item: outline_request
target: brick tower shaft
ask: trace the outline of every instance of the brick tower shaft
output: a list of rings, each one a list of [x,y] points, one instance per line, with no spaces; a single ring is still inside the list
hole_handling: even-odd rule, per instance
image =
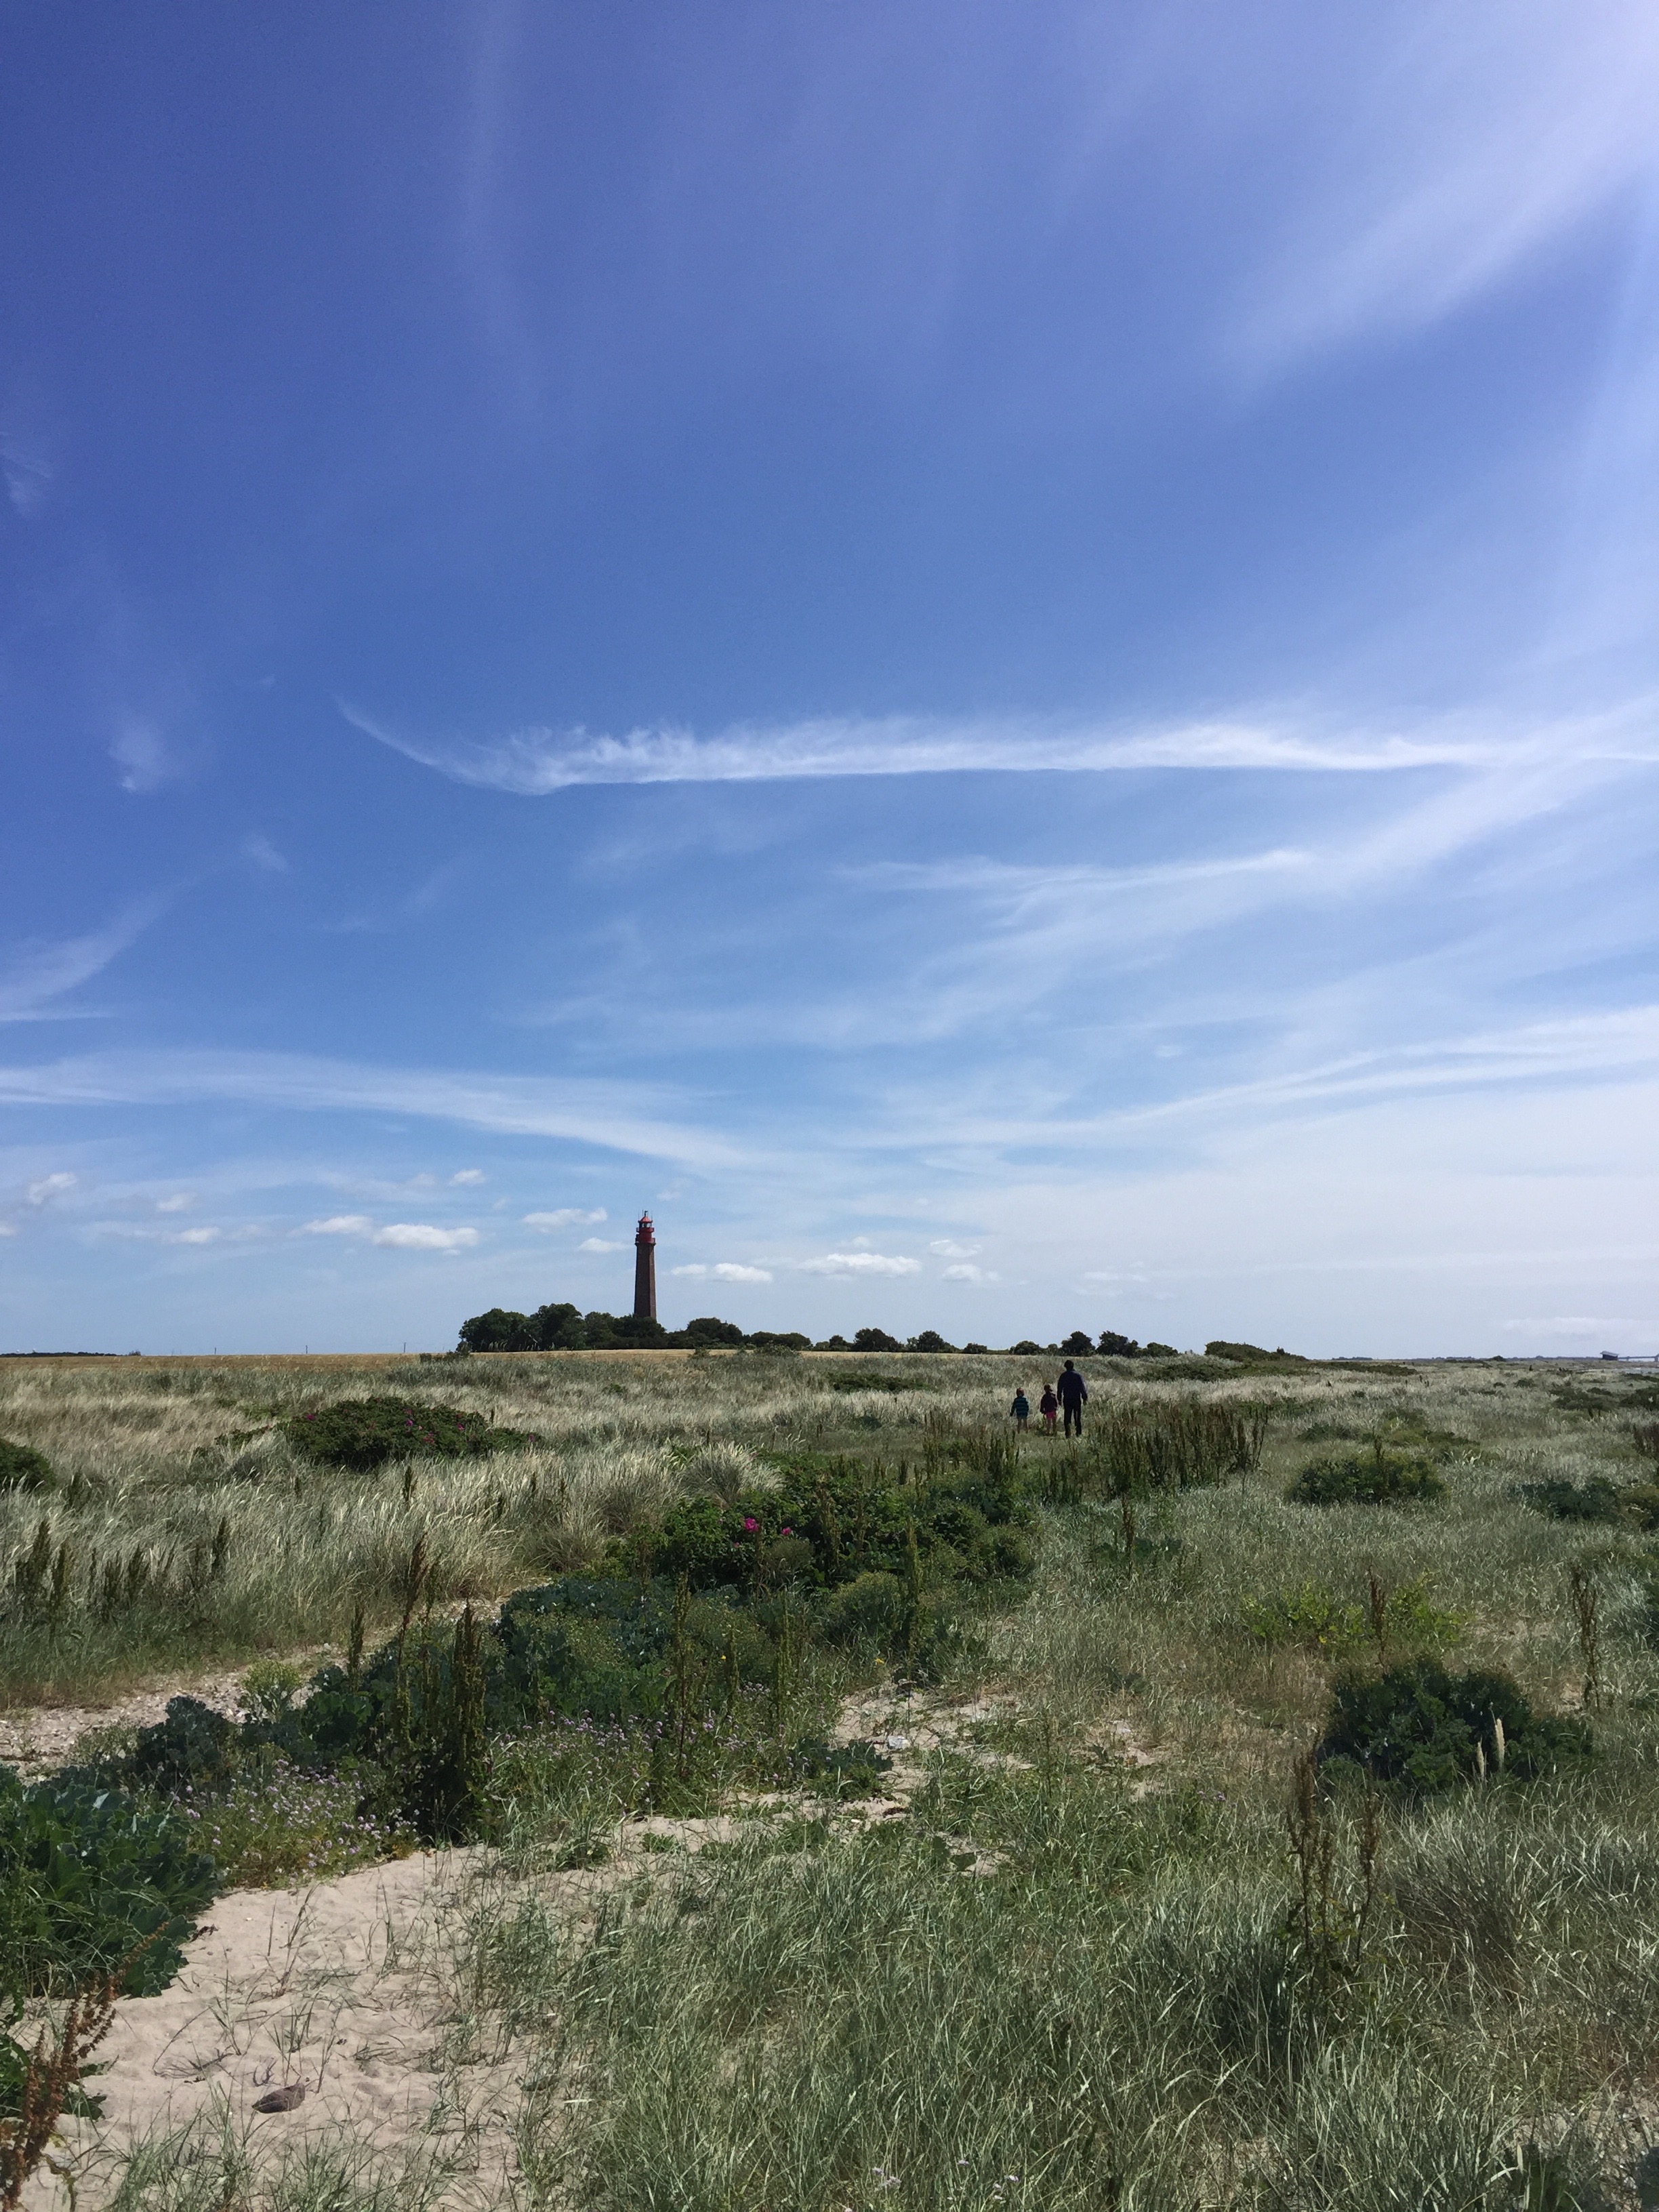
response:
[[[649,1213],[642,1213],[638,1223],[635,1242],[636,1255],[635,1293],[633,1310],[635,1317],[657,1318],[654,1230]]]

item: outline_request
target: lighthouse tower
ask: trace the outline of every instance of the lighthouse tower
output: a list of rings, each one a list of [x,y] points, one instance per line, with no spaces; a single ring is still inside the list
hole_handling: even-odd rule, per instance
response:
[[[652,1219],[647,1212],[640,1217],[635,1241],[636,1254],[635,1295],[633,1311],[635,1317],[658,1318],[654,1258],[655,1239]]]

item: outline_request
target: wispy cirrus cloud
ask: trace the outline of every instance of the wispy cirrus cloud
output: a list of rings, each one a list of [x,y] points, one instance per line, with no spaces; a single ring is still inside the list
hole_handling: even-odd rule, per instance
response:
[[[99,974],[128,948],[167,909],[167,899],[157,896],[135,902],[103,928],[66,939],[25,941],[15,947],[0,968],[0,1023],[63,1018],[55,1003]]]
[[[0,1067],[0,1103],[63,1106],[125,1104],[184,1105],[210,1099],[234,1100],[284,1110],[392,1112],[518,1135],[563,1138],[608,1150],[709,1167],[752,1164],[754,1154],[689,1123],[658,1118],[668,1098],[657,1086],[390,1066],[278,1053],[161,1051],[82,1055],[32,1067]]]
[[[72,1171],[63,1170],[51,1173],[27,1184],[25,1194],[28,1205],[38,1208],[77,1188],[78,1178]]]
[[[1385,15],[1343,26],[1339,41],[1304,43],[1303,66],[1235,95],[1256,129],[1272,129],[1297,147],[1278,208],[1261,207],[1244,248],[1230,337],[1237,356],[1258,367],[1279,367],[1311,351],[1429,325],[1460,310],[1652,179],[1656,167],[1652,117],[1659,100],[1659,22],[1650,10],[1611,1],[1564,15],[1545,5],[1507,10],[1498,39],[1484,9],[1438,18],[1430,37]]]
[[[1514,723],[1458,717],[1392,730],[1264,714],[1151,727],[1030,717],[1000,720],[896,716],[880,719],[829,718],[776,725],[740,725],[704,738],[677,727],[641,728],[617,736],[536,725],[485,738],[420,737],[341,702],[341,711],[353,726],[403,756],[464,783],[536,798],[580,785],[724,782],[963,773],[1234,769],[1366,775],[1428,767],[1513,767],[1519,760],[1659,759],[1650,714],[1634,707],[1593,718]]]

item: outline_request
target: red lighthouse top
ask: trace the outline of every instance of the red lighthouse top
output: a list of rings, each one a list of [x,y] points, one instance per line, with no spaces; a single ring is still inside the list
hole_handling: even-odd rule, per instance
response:
[[[640,1218],[636,1231],[635,1241],[636,1248],[654,1247],[654,1231],[650,1215],[646,1212]]]

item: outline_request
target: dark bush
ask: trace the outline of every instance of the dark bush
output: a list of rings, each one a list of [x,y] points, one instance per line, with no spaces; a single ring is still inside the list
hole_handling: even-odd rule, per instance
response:
[[[177,1797],[190,1793],[210,1797],[228,1787],[233,1779],[242,1739],[236,1723],[201,1701],[185,1695],[169,1699],[164,1720],[139,1731],[133,1750],[124,1763],[124,1776],[133,1784],[164,1796]]]
[[[739,1325],[713,1316],[693,1318],[678,1334],[690,1346],[740,1346],[744,1340],[744,1332]]]
[[[955,1348],[938,1331],[927,1329],[908,1340],[906,1348],[913,1352],[927,1353],[940,1353],[954,1352]]]
[[[156,1937],[131,1970],[125,1987],[131,1995],[151,1995],[166,1987],[180,1965],[181,1948],[219,1884],[212,1861],[195,1849],[191,1824],[179,1814],[141,1804],[123,1794],[61,1778],[25,1787],[10,1769],[0,1767],[0,1993],[23,1999],[64,1994],[94,1974],[111,1970],[147,1937]]]
[[[878,1328],[866,1328],[856,1330],[854,1340],[854,1349],[863,1352],[897,1352],[902,1348],[898,1340]]]
[[[1338,1680],[1317,1756],[1334,1779],[1343,1761],[1377,1782],[1414,1794],[1450,1788],[1486,1776],[1528,1781],[1586,1760],[1593,1747],[1589,1728],[1582,1722],[1538,1716],[1512,1679],[1502,1674],[1475,1671],[1453,1676],[1432,1660],[1419,1659],[1392,1668],[1380,1675],[1347,1674]]]
[[[0,1490],[40,1491],[56,1488],[56,1478],[45,1455],[30,1447],[0,1438]]]
[[[1321,1505],[1377,1504],[1389,1504],[1431,1502],[1443,1495],[1446,1486],[1426,1455],[1388,1451],[1379,1443],[1367,1455],[1321,1457],[1307,1463],[1285,1494],[1291,1501]]]
[[[1073,1358],[1091,1354],[1095,1349],[1095,1340],[1085,1331],[1079,1329],[1071,1332],[1060,1347],[1062,1352]]]
[[[390,1396],[339,1401],[314,1412],[293,1415],[284,1424],[284,1431],[297,1451],[319,1463],[362,1473],[392,1460],[418,1456],[449,1458],[481,1455],[538,1441],[534,1436],[489,1425],[480,1415],[457,1408]]]
[[[1624,1517],[1620,1487],[1604,1478],[1592,1477],[1581,1486],[1559,1478],[1516,1486],[1513,1494],[1535,1511],[1559,1520],[1595,1522],[1617,1522]]]

